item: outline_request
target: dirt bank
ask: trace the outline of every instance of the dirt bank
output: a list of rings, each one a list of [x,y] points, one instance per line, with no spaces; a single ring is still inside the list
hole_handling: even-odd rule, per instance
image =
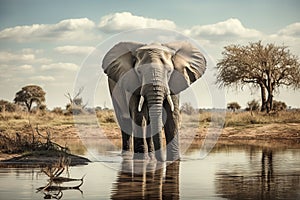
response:
[[[238,140],[243,139],[247,140],[252,139],[258,140],[283,139],[300,140],[300,124],[296,123],[287,123],[285,124],[274,123],[270,124],[260,124],[250,125],[239,127],[228,127],[224,128],[219,138],[220,139],[225,139]]]
[[[216,131],[216,133],[220,133],[219,139],[263,139],[300,139],[300,123],[273,123],[269,124],[253,124],[244,126],[224,127],[226,128],[214,129],[213,127],[205,126],[204,127],[200,126],[200,128],[186,127],[180,129],[180,138],[187,138],[193,137],[201,139],[205,137],[209,131]],[[103,126],[76,126],[72,125],[62,126],[55,126],[51,127],[51,131],[52,137],[54,141],[61,141],[61,139],[70,139],[91,138],[105,138],[116,139],[121,138],[120,130],[117,126],[108,124]],[[45,128],[40,128],[40,132],[44,132],[49,128],[43,127]],[[27,130],[28,134],[30,133],[30,130]]]

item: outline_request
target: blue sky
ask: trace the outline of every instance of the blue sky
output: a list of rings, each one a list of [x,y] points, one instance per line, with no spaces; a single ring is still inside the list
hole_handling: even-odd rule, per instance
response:
[[[74,81],[87,55],[95,49],[97,45],[112,36],[121,32],[139,28],[165,28],[179,32],[198,42],[214,60],[220,59],[222,48],[226,45],[234,43],[244,44],[261,40],[265,43],[269,42],[288,45],[295,55],[300,56],[300,15],[298,10],[300,6],[300,1],[294,0],[281,1],[277,0],[259,1],[220,0],[200,1],[152,1],[148,3],[144,1],[125,0],[119,1],[115,0],[109,1],[87,1],[71,0],[63,1],[0,0],[0,98],[12,101],[17,90],[28,84],[37,84],[42,86],[47,94],[47,105],[51,108],[57,106],[64,106],[68,101],[63,95],[74,90]],[[233,90],[225,90],[226,101],[238,101],[244,108],[247,102],[254,98],[259,99],[256,91],[250,91],[246,87],[241,93]],[[275,98],[286,102],[293,107],[300,107],[299,99],[300,95],[299,90],[295,91],[282,88]],[[109,96],[106,94],[96,98],[95,102],[101,106],[110,104]],[[108,91],[103,79],[99,81],[98,90]],[[211,107],[209,100],[204,100],[199,107]]]
[[[205,0],[189,0],[185,1],[173,0],[157,1],[155,0],[150,3],[144,3],[147,1],[131,0],[113,0],[109,1],[91,0],[87,2],[76,0],[64,0],[64,3],[56,0],[50,1],[46,1],[28,0],[24,1],[20,0],[1,0],[0,14],[1,20],[0,29],[18,25],[25,25],[38,23],[55,23],[63,19],[88,17],[92,20],[99,21],[101,16],[116,12],[130,12],[136,15],[152,18],[161,19],[168,19],[174,21],[179,25],[183,27],[187,27],[195,25],[201,25],[214,23],[228,19],[233,17],[241,20],[245,26],[265,31],[275,31],[289,24],[299,21],[299,13],[298,11],[300,4],[299,0],[289,0],[285,1],[275,0],[254,0],[250,1],[230,0]]]

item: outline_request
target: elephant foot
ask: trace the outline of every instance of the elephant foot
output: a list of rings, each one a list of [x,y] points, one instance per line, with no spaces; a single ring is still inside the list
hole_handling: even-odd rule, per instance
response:
[[[125,160],[131,160],[133,156],[132,153],[132,152],[124,150],[123,149],[121,155],[124,161]]]
[[[147,153],[134,153],[133,159],[136,160],[148,160],[149,158]]]
[[[180,157],[177,157],[173,158],[167,158],[166,161],[180,161],[182,159]]]
[[[148,152],[148,156],[151,161],[155,161],[156,160],[155,155],[155,153],[153,152]]]
[[[163,156],[162,151],[159,150],[155,152],[155,156],[156,160],[160,162],[164,162],[165,160],[165,158]]]
[[[165,160],[170,161],[180,161],[180,156],[178,155],[167,155],[167,159]]]

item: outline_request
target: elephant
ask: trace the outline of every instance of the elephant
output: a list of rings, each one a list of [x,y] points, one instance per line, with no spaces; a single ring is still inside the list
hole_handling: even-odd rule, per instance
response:
[[[133,159],[152,159],[160,161],[165,161],[165,157],[163,151],[162,130],[164,130],[166,143],[166,160],[171,161],[180,159],[178,132],[180,115],[179,104],[179,93],[187,88],[204,74],[207,63],[205,57],[196,46],[187,41],[176,41],[162,44],[157,42],[146,44],[135,42],[121,42],[112,47],[106,54],[102,61],[102,67],[105,73],[108,77],[108,83],[111,97],[117,120],[121,129],[122,135],[122,154],[127,156],[131,149],[133,136]]]

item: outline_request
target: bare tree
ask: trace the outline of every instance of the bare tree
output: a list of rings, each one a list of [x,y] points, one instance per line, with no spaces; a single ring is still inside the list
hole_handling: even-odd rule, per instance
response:
[[[217,77],[217,84],[222,87],[238,86],[250,85],[250,87],[259,87],[261,91],[261,100],[262,102],[261,111],[265,111],[269,112],[272,108],[273,102],[273,95],[275,91],[278,91],[280,86],[284,85],[295,89],[300,87],[300,64],[297,56],[291,54],[286,46],[277,46],[273,44],[268,44],[264,46],[261,41],[254,43],[250,43],[246,46],[234,45],[225,46],[225,51],[222,52],[223,57],[217,65],[218,74]]]
[[[46,94],[40,86],[34,85],[29,85],[24,87],[19,91],[17,92],[15,98],[14,97],[14,102],[17,103],[25,104],[25,105],[27,108],[28,112],[30,112],[32,107],[33,103],[36,103],[39,108],[45,100],[45,94]]]
[[[81,87],[74,96],[73,98],[70,93],[65,94],[65,98],[66,97],[68,98],[70,103],[66,105],[66,109],[74,114],[78,114],[82,113],[84,109],[87,105],[89,103],[83,104],[82,98],[80,96],[85,88]]]
[[[196,112],[191,103],[190,102],[186,102],[182,104],[180,111],[183,113],[188,114],[186,115],[191,115],[195,113]]]
[[[83,91],[84,88],[82,86],[77,92],[73,98],[69,92],[66,94],[65,95],[66,99],[67,97],[70,102],[70,104],[81,105],[82,103],[82,99],[83,98],[79,97]]]

